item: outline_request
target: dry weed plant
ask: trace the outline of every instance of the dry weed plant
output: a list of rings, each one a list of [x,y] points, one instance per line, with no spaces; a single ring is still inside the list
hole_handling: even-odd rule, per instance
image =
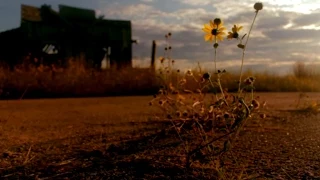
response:
[[[265,118],[266,114],[259,114],[260,103],[258,98],[254,96],[254,85],[256,78],[251,76],[242,81],[243,71],[244,57],[251,31],[259,11],[263,9],[263,4],[259,2],[254,4],[255,15],[248,34],[240,35],[239,33],[243,26],[234,25],[228,35],[224,32],[226,29],[222,20],[217,18],[204,25],[203,31],[206,33],[204,37],[205,41],[213,42],[214,58],[214,73],[202,72],[200,64],[197,71],[189,69],[182,74],[181,70],[174,69],[174,61],[170,56],[172,49],[170,45],[171,33],[165,35],[167,43],[164,56],[160,58],[159,78],[162,84],[159,91],[148,104],[161,108],[161,117],[171,124],[167,127],[175,132],[183,145],[185,158],[184,167],[189,168],[192,166],[199,166],[207,165],[220,167],[218,158],[231,149],[233,144],[239,136],[239,132],[250,119],[259,118]],[[219,41],[222,41],[226,34],[229,40],[239,40],[236,46],[242,50],[240,73],[237,93],[230,93],[227,88],[223,88],[221,82],[227,70],[217,70],[216,63],[218,47],[220,47]],[[188,83],[197,83],[197,89],[188,89]]]

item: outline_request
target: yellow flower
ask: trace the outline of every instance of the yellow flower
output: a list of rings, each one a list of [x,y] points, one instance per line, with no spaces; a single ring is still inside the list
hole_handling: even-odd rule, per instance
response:
[[[223,40],[223,36],[227,34],[224,32],[226,29],[223,25],[223,23],[220,19],[220,23],[214,23],[214,21],[210,20],[209,24],[204,24],[204,28],[202,29],[206,34],[204,36],[205,41],[209,41],[212,42],[214,40],[218,41],[222,41]],[[215,21],[216,22],[217,22],[216,18]]]
[[[228,39],[232,39],[233,38],[238,39],[239,35],[238,33],[243,27],[242,26],[238,26],[234,25],[233,29],[232,27],[232,32],[228,32],[228,36],[227,37]]]

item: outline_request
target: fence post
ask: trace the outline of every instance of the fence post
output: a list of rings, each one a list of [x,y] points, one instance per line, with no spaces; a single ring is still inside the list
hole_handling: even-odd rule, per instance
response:
[[[155,61],[156,47],[156,42],[157,41],[153,40],[152,45],[151,60],[151,69],[154,70],[155,70]]]

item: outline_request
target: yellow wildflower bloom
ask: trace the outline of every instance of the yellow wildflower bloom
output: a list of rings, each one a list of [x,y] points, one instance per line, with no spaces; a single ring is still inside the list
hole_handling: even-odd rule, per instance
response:
[[[223,22],[221,20],[220,23],[215,23],[211,19],[209,23],[210,24],[204,24],[204,28],[202,29],[206,34],[204,36],[205,41],[209,41],[211,42],[216,38],[217,41],[221,41],[223,40],[223,36],[227,34],[224,31],[227,29],[223,26]],[[215,21],[216,22],[216,19]]]
[[[243,27],[242,26],[238,26],[234,25],[233,29],[232,27],[232,32],[228,32],[228,34],[227,38],[230,39],[234,38],[237,39],[239,38],[239,34],[238,33]]]

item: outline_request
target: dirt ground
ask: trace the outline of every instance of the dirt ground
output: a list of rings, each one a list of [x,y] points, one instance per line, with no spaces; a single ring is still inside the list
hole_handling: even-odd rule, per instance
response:
[[[149,118],[158,111],[147,105],[152,96],[136,96],[134,97],[119,97],[97,98],[24,100],[6,101],[0,102],[0,163],[0,179],[209,179],[214,177],[212,170],[204,169],[186,170],[179,165],[179,160],[170,155],[177,153],[178,139],[173,136],[166,137],[159,141],[155,141],[155,132],[163,127],[163,123]],[[237,161],[226,165],[226,172],[230,174],[238,171],[242,168],[247,179],[292,179],[320,179],[320,115],[309,115],[297,110],[296,106],[312,101],[320,103],[320,93],[305,93],[299,103],[299,93],[258,93],[262,102],[266,99],[266,106],[267,118],[260,121],[260,125],[254,124],[247,126],[241,134],[241,138],[235,143],[232,151],[225,156],[236,157]]]

